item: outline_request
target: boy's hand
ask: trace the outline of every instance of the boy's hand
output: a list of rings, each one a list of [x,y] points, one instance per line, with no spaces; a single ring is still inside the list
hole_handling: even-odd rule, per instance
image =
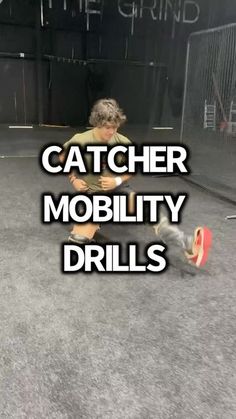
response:
[[[72,184],[75,190],[77,191],[84,192],[88,190],[89,188],[89,187],[85,181],[81,179],[75,179]]]
[[[111,177],[100,176],[99,181],[101,186],[103,190],[111,190],[115,188],[116,187],[116,183],[115,178]]]

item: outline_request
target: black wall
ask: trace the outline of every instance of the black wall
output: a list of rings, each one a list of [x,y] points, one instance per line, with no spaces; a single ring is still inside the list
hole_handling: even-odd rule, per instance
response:
[[[194,0],[195,4],[186,0],[135,0],[136,10],[132,11],[129,0],[91,0],[87,2],[89,9],[85,10],[86,0],[1,0],[0,8],[0,123],[39,123],[41,108],[44,123],[77,125],[86,123],[91,104],[99,97],[110,96],[117,98],[127,113],[129,122],[138,123],[161,123],[162,106],[164,99],[168,97],[169,105],[173,116],[179,116],[181,111],[187,38],[191,32],[235,21],[236,15],[236,5],[234,0],[226,0],[223,5],[221,0]]]

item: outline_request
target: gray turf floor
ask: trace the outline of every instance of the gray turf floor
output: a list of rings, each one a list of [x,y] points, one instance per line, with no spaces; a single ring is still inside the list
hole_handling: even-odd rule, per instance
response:
[[[0,293],[0,374],[1,378],[0,395],[0,418],[117,419],[193,419],[197,418],[228,419],[236,417],[236,274],[235,245],[236,221],[225,221],[225,215],[235,213],[235,207],[216,199],[178,178],[155,178],[139,176],[132,182],[138,191],[158,192],[166,191],[175,192],[182,191],[189,193],[189,200],[184,210],[181,227],[189,234],[195,226],[205,224],[213,230],[214,238],[213,247],[207,267],[210,274],[200,274],[196,277],[181,274],[172,266],[163,274],[78,274],[62,274],[60,267],[60,245],[68,236],[68,226],[59,224],[43,225],[40,220],[40,195],[46,191],[61,193],[70,190],[66,179],[47,175],[40,170],[37,158],[1,158],[0,163],[1,216],[0,221],[1,240],[0,267],[1,272]],[[122,241],[129,241],[134,237],[138,240],[152,240],[152,232],[148,226],[119,226],[110,230]]]

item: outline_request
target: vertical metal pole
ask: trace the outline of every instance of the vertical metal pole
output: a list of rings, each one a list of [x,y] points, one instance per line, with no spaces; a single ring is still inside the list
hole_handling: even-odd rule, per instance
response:
[[[152,99],[151,110],[148,124],[149,128],[155,126],[157,123],[158,127],[160,123],[160,118],[158,114],[158,120],[156,120],[156,117],[160,108],[160,104],[159,103],[158,98],[160,91],[160,85],[161,73],[162,67],[160,66],[149,66],[149,69],[152,69],[153,73],[153,89],[152,94],[153,92]]]
[[[25,126],[27,122],[26,109],[26,91],[25,76],[24,59],[23,57],[22,62],[22,75],[23,91],[23,105],[24,121]]]
[[[40,15],[41,25],[43,28],[44,24],[44,13],[43,0],[40,0]]]
[[[15,122],[18,123],[17,110],[17,103],[16,90],[14,93],[14,102],[15,116]]]
[[[38,124],[42,124],[43,122],[43,102],[42,81],[42,51],[41,30],[41,4],[40,0],[35,1],[35,20],[36,42],[36,78],[37,82],[36,86],[37,98],[37,114]]]
[[[184,93],[182,111],[181,128],[180,137],[180,141],[182,144],[183,140],[184,120],[185,111],[186,107],[186,100],[187,90],[188,72],[189,61],[190,45],[190,41],[188,41],[187,48],[186,62],[185,73],[185,74]]]
[[[136,6],[134,1],[132,4],[132,19],[131,32],[132,37],[134,33],[134,21],[136,13]]]
[[[102,54],[102,37],[100,34],[99,39],[99,56],[103,55]]]
[[[124,59],[127,60],[128,58],[128,52],[129,44],[128,35],[125,40],[125,55]]]

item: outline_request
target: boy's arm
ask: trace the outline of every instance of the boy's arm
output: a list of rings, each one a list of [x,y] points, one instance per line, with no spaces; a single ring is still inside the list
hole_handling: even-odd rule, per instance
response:
[[[83,180],[78,178],[75,170],[71,170],[71,171],[68,175],[69,182],[70,182],[77,191],[84,191],[84,192],[88,190],[88,186],[86,182]],[[62,163],[64,163],[66,155],[66,153],[67,152],[63,151],[59,154],[59,161]]]
[[[75,171],[71,171],[68,175],[68,176],[70,183],[72,183],[73,185],[74,180],[78,178],[77,177]],[[59,154],[59,161],[62,163],[64,163],[65,159],[66,153],[67,152],[63,151]]]

